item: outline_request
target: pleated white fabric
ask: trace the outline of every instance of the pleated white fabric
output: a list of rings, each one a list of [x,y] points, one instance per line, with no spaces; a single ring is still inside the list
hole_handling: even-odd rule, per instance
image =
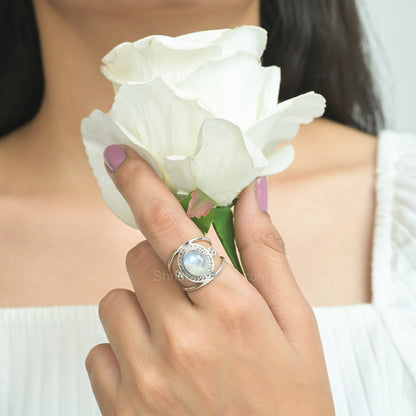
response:
[[[372,303],[366,304],[314,308],[320,330],[337,416],[416,416],[416,135],[385,131],[379,136],[376,185],[377,198],[372,263]],[[0,309],[0,416],[100,415],[84,367],[85,356],[93,346],[107,340],[98,318],[97,305],[24,308],[12,308]]]
[[[0,416],[6,416],[93,415],[101,415],[95,401],[84,365],[85,359],[90,349],[95,345],[102,342],[108,342],[102,327],[99,322],[97,306],[67,306],[0,309]]]

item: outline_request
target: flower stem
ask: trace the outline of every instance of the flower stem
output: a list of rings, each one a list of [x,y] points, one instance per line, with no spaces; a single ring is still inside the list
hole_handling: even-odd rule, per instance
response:
[[[234,266],[240,273],[244,275],[237,253],[234,234],[234,224],[233,220],[234,216],[231,209],[231,205],[223,207],[215,207],[214,215],[212,223],[217,234],[226,252]]]

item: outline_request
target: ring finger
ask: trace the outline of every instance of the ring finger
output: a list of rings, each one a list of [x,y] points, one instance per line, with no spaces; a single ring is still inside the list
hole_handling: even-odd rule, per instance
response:
[[[178,284],[173,276],[168,270],[166,266],[157,255],[146,239],[130,250],[127,256],[127,270],[129,275],[137,298],[149,324],[151,333],[158,332],[168,326],[171,319],[183,319],[192,312],[192,303]]]

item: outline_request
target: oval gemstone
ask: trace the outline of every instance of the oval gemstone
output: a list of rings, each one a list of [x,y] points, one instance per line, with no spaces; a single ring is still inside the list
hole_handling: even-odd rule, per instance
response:
[[[183,261],[184,266],[188,272],[196,276],[200,276],[205,274],[208,270],[208,265],[206,260],[204,256],[199,252],[195,250],[191,250],[185,254]]]

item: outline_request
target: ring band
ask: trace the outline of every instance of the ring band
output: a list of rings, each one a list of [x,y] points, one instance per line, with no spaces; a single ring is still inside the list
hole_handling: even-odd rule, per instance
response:
[[[181,284],[184,291],[192,291],[200,288],[204,286],[214,279],[221,271],[225,265],[225,259],[221,255],[222,262],[217,271],[214,271],[215,264],[214,259],[216,253],[215,249],[211,247],[207,248],[199,244],[193,244],[197,241],[203,241],[212,242],[206,237],[201,236],[189,240],[178,247],[170,257],[168,263],[168,268],[171,273],[172,271],[172,264],[175,257],[178,256],[178,269],[174,274],[176,278]]]

